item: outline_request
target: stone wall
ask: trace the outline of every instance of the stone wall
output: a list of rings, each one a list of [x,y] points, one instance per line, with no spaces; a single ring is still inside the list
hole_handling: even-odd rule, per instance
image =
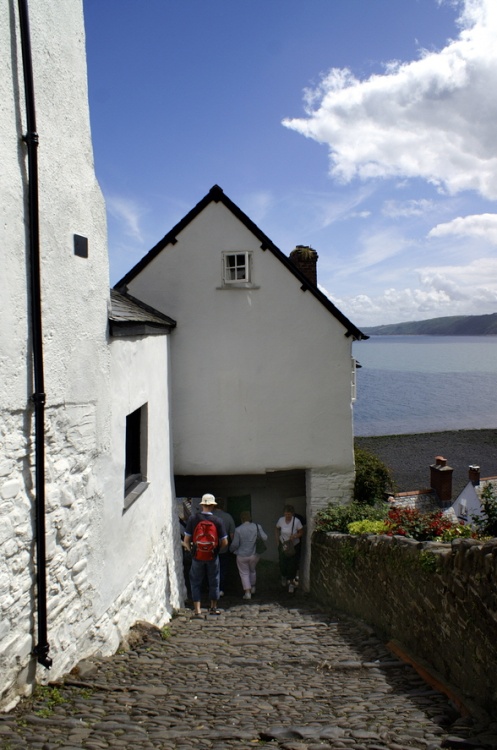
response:
[[[95,406],[90,404],[57,407],[46,411],[46,546],[47,568],[47,616],[48,638],[53,665],[50,671],[36,664],[32,651],[37,642],[36,616],[37,612],[34,527],[32,447],[29,435],[29,417],[24,413],[3,413],[0,422],[1,459],[0,464],[0,707],[7,710],[21,695],[29,693],[35,680],[41,683],[56,679],[72,668],[81,658],[94,654],[111,655],[136,621],[145,620],[160,625],[168,621],[174,609],[181,605],[183,593],[179,576],[181,565],[179,543],[170,524],[164,523],[152,543],[144,539],[149,546],[145,562],[138,566],[119,594],[100,612],[98,607],[100,554],[96,554],[101,513],[102,491],[98,477],[98,450],[95,441]]]
[[[321,469],[306,469],[306,494],[307,502],[306,513],[307,527],[306,538],[310,539],[314,526],[314,520],[318,512],[328,506],[332,498],[336,505],[349,503],[352,499],[355,475],[353,468],[344,468],[341,473],[332,467],[325,467]],[[302,568],[302,585],[307,592],[310,587],[310,569],[311,545],[307,542],[305,546],[305,553]]]
[[[459,689],[468,702],[482,707],[492,715],[497,714],[497,640],[495,636],[497,616],[497,539],[484,543],[466,539],[455,540],[452,544],[423,543],[400,537],[374,536],[355,536],[319,532],[313,535],[311,567],[311,592],[320,602],[358,617],[370,624],[387,640],[397,640],[414,656],[426,662],[450,684]]]

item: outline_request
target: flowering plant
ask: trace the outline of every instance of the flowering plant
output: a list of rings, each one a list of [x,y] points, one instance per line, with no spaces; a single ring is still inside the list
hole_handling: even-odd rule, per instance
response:
[[[422,541],[437,539],[441,537],[447,532],[454,527],[454,523],[440,511],[428,513],[424,513],[414,508],[397,507],[389,510],[386,521],[388,528],[386,532],[389,535],[399,535],[413,538]]]

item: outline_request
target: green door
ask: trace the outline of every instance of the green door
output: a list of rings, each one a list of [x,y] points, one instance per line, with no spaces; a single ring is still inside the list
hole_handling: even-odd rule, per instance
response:
[[[246,495],[242,496],[227,496],[227,512],[231,514],[235,522],[235,526],[239,526],[241,524],[241,520],[240,516],[243,511],[248,511],[251,513],[251,495]]]

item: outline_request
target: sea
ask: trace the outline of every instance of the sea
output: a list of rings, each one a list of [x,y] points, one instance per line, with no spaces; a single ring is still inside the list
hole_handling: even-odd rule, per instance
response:
[[[355,436],[370,436],[425,433],[452,430],[497,429],[497,336],[371,336],[367,341],[353,342],[353,355],[360,364],[356,374],[357,397],[353,407]]]

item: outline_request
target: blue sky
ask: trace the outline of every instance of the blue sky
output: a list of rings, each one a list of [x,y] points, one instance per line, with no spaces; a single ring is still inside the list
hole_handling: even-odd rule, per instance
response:
[[[217,183],[287,255],[297,244],[311,245],[319,253],[318,278],[321,288],[356,325],[362,326],[451,315],[497,312],[497,139],[495,135],[497,66],[497,2],[491,0],[122,0],[84,0],[91,122],[96,172],[107,203],[111,284],[116,282]]]

